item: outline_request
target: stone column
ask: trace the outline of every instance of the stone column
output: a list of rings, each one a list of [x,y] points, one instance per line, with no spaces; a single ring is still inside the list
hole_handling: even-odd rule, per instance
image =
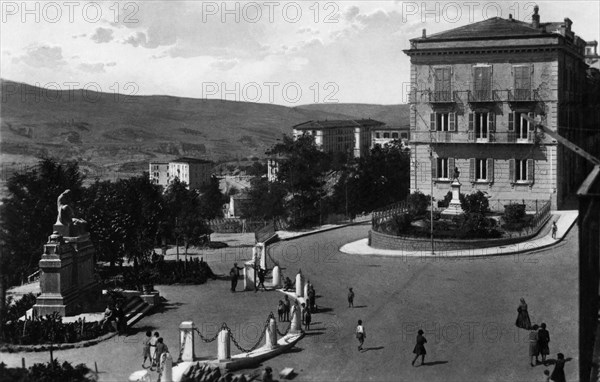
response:
[[[194,361],[195,356],[194,349],[194,332],[195,326],[192,321],[186,321],[181,323],[179,327],[180,331],[180,346],[181,350],[180,359],[183,361],[189,362]]]
[[[255,288],[255,280],[256,276],[252,265],[251,265],[247,263],[245,264],[244,265],[244,290],[254,290]]]
[[[229,331],[223,328],[218,335],[218,360],[221,361],[229,360],[231,358],[230,351],[230,342]]]
[[[303,297],[303,285],[302,274],[300,273],[298,273],[296,277],[296,297]]]
[[[310,282],[311,281],[306,281],[308,282],[304,285],[303,292],[303,297],[307,298],[308,297],[308,293]]]
[[[281,286],[280,275],[280,270],[279,266],[275,266],[273,269],[272,274],[273,278],[272,285],[273,287],[277,288]]]
[[[266,339],[266,345],[267,349],[271,350],[277,347],[277,330],[276,321],[272,318],[271,318],[268,326],[266,329],[265,337]]]
[[[161,356],[160,364],[162,369],[160,380],[162,382],[173,382],[172,369],[172,357],[170,353],[163,353]]]
[[[292,311],[290,333],[297,333],[301,331],[301,325],[300,306],[296,304],[292,306]]]

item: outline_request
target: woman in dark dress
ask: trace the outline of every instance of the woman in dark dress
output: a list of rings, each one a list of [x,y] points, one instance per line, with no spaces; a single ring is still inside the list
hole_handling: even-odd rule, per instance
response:
[[[546,324],[542,322],[541,327],[538,331],[538,350],[541,355],[543,364],[546,365],[546,357],[549,353],[549,346],[550,338],[548,330],[546,330]]]
[[[556,382],[566,382],[566,379],[564,371],[564,367],[565,363],[564,354],[558,352],[557,357],[557,361],[556,361],[554,369],[550,377],[550,380]]]
[[[413,359],[412,364],[414,367],[415,362],[420,355],[421,357],[421,365],[425,364],[424,363],[424,358],[426,354],[426,350],[424,346],[424,344],[428,342],[427,341],[423,335],[425,333],[421,330],[419,330],[418,333],[416,340],[416,344],[413,350],[414,355],[415,353],[415,358]]]
[[[523,297],[520,300],[520,304],[517,310],[518,312],[518,316],[515,323],[517,327],[522,328],[528,330],[531,328],[531,322],[528,313],[527,309],[527,305]]]

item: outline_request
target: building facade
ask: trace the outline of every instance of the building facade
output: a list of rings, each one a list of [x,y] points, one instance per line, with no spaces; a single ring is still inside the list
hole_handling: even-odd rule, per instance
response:
[[[294,139],[304,134],[308,134],[313,136],[316,144],[319,149],[325,152],[332,153],[347,153],[355,157],[360,157],[366,155],[371,147],[371,131],[385,125],[383,122],[367,119],[362,119],[358,120],[352,120],[310,121],[293,126],[293,133]]]
[[[534,126],[526,117],[534,118],[548,128],[578,144],[585,144],[586,137],[581,132],[586,124],[581,117],[587,66],[584,59],[586,42],[574,34],[571,21],[567,18],[562,23],[541,23],[536,5],[531,23],[497,17],[429,36],[423,30],[423,37],[410,40],[410,49],[404,51],[411,59],[411,192],[420,191],[429,195],[433,182],[433,197],[440,201],[449,191],[454,168],[460,171],[461,193],[468,193],[478,190],[485,192],[493,199],[508,200],[551,200],[553,209],[561,207],[566,198],[574,192],[589,170],[575,154],[565,149],[548,136],[537,132]]]
[[[149,162],[149,175],[151,183],[159,185],[165,187],[168,185],[168,173],[169,163],[165,162]]]
[[[186,183],[188,188],[193,189],[197,189],[205,185],[209,184],[213,170],[213,162],[201,159],[184,157],[166,163],[162,162],[151,162],[149,165],[149,171],[150,180],[154,183],[166,187],[177,178],[182,182]]]
[[[410,133],[410,128],[405,128],[393,126],[384,125],[382,126],[376,127],[371,130],[371,148],[378,144],[382,146],[394,140],[397,140],[401,142],[403,146],[408,146],[408,144]]]

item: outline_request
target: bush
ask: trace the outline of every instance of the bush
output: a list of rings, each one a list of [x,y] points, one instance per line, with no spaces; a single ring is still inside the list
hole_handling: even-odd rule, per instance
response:
[[[90,370],[85,364],[80,364],[73,367],[70,363],[66,361],[60,364],[56,358],[53,361],[45,364],[39,363],[35,364],[27,369],[19,368],[7,368],[4,363],[0,363],[0,381],[37,382],[52,382],[56,381],[81,382],[94,381],[95,379],[88,377]]]
[[[6,300],[7,311],[6,314],[6,321],[14,321],[25,315],[28,310],[31,309],[36,302],[36,296],[32,293],[24,295],[21,299],[17,300],[13,303],[13,299],[10,295]]]
[[[407,203],[410,216],[416,217],[424,215],[428,208],[430,204],[430,196],[424,194],[418,191],[411,193],[407,198]]]
[[[526,215],[526,206],[523,204],[510,204],[505,206],[505,212],[504,210],[503,220],[508,224],[512,224],[516,223],[521,222]]]
[[[409,214],[411,213],[402,213],[393,217],[391,223],[391,230],[394,235],[399,235],[408,231],[411,227],[411,223],[414,217]]]
[[[484,214],[490,211],[489,208],[489,197],[486,193],[479,191],[466,195],[461,194],[460,197],[461,206],[464,212],[467,213]]]
[[[464,234],[464,238],[498,238],[502,236],[501,232],[496,229],[496,220],[486,217],[481,213],[472,212],[464,214],[464,219],[462,223],[461,229]]]
[[[444,197],[444,199],[440,201],[438,201],[438,207],[442,208],[446,208],[450,206],[449,205],[452,199],[452,193],[450,190]]]

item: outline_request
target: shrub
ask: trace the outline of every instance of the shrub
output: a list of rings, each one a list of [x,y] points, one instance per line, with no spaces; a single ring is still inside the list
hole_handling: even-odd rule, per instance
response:
[[[84,364],[80,364],[73,367],[70,363],[66,361],[61,364],[55,359],[47,364],[39,363],[35,364],[27,369],[19,368],[7,368],[4,363],[0,363],[0,381],[39,382],[63,381],[76,382],[81,382],[94,381],[95,379],[89,377],[90,369]]]
[[[5,321],[14,321],[18,319],[26,314],[27,310],[31,309],[36,302],[36,296],[32,293],[24,295],[21,299],[17,300],[13,303],[13,299],[11,295],[6,299],[6,303],[7,309]]]
[[[406,232],[410,229],[413,218],[409,213],[400,213],[392,218],[391,230],[393,234],[398,235]]]
[[[464,212],[467,213],[485,214],[485,213],[489,212],[489,197],[486,193],[479,191],[466,195],[461,194],[460,197],[461,206]]]
[[[522,221],[526,214],[526,206],[523,204],[510,204],[505,206],[505,212],[504,210],[503,220],[508,224],[512,224],[517,223]]]
[[[424,215],[427,210],[430,204],[430,196],[424,194],[418,191],[411,193],[407,198],[407,202],[409,213],[412,217]]]
[[[468,213],[465,213],[461,228],[465,238],[496,238],[501,237],[501,232],[496,229],[496,221],[493,219],[485,217],[482,213],[472,212]]]

